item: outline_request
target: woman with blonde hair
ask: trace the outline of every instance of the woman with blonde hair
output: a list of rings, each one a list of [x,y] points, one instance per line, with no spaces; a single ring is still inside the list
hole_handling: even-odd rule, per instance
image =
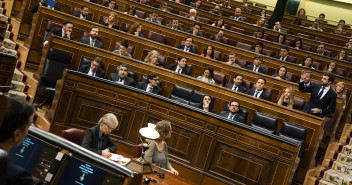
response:
[[[152,141],[151,141],[149,149],[145,152],[145,160],[157,166],[165,169],[168,170],[175,175],[179,174],[171,165],[169,161],[167,143],[166,145],[165,139],[171,138],[172,128],[171,129],[171,124],[169,121],[163,120],[158,122],[157,123],[154,129],[159,133],[159,138]]]
[[[159,62],[158,64],[158,59],[159,53],[157,52],[159,51],[153,50],[149,52],[144,61],[144,62],[148,63],[152,65],[160,66]]]
[[[344,82],[338,82],[334,88],[333,89],[336,93],[338,98],[342,98],[343,102],[343,109],[345,109],[346,103],[346,95],[344,94],[345,86]]]
[[[278,102],[279,105],[285,106],[289,108],[293,108],[294,102],[294,91],[292,87],[289,87],[285,88],[284,92],[279,99]]]
[[[117,14],[114,12],[110,12],[109,16],[106,20],[105,18],[105,21],[101,24],[110,28],[117,29],[118,31],[119,27],[117,18]]]

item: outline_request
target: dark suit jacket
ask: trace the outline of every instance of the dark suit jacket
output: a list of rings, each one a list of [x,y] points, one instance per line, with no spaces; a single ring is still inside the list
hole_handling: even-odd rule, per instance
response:
[[[304,87],[304,82],[300,82],[299,85],[299,90],[303,92],[307,92],[311,93],[310,98],[308,102],[302,110],[303,112],[310,113],[317,116],[322,117],[323,117],[327,114],[330,114],[335,112],[336,106],[336,101],[337,95],[333,90],[330,86],[330,88],[328,92],[320,99],[317,98],[319,92],[321,88],[321,85],[314,84],[310,86]],[[311,113],[311,108],[315,108],[322,109],[322,113],[315,114]]]
[[[102,154],[102,150],[99,150],[98,148],[99,138],[99,134],[100,124],[97,125],[86,130],[82,143],[82,147],[86,148],[87,149],[100,155]],[[104,138],[102,144],[102,148],[103,150],[107,148],[109,149],[111,153],[115,153],[117,149],[115,145],[111,140],[108,135],[104,134]]]
[[[75,16],[79,18],[80,18],[81,13],[76,13],[78,14],[73,14],[73,16]],[[89,16],[86,16],[85,19],[89,21],[93,21],[92,20]]]
[[[176,28],[176,30],[183,31],[183,28],[179,26]],[[172,24],[167,24],[166,26],[170,28],[172,28]]]
[[[146,91],[147,87],[148,84],[145,82],[141,82],[137,83],[137,84],[136,88]],[[160,95],[162,94],[162,89],[158,86],[154,86],[156,87],[153,87],[152,93]]]
[[[51,34],[61,37],[62,37],[62,28],[53,27],[50,31],[46,36],[44,40],[47,41],[49,40]],[[73,40],[73,36],[71,34],[69,39],[72,40]]]
[[[266,74],[267,72],[260,66],[258,70],[259,73]],[[252,72],[254,68],[254,65],[247,65],[246,68],[247,69],[251,70]]]
[[[244,121],[245,121],[243,117],[237,113],[233,119],[233,120],[237,122],[244,123]],[[220,111],[220,116],[222,116],[226,118],[228,118],[228,117],[230,113],[229,111],[222,111],[221,113]]]
[[[135,80],[132,78],[127,76],[124,81],[124,85],[133,86],[134,86]],[[109,77],[108,76],[108,80],[117,81],[119,80],[119,77],[117,73],[111,73]]]
[[[241,16],[237,18],[234,17],[236,16],[231,16],[228,18],[240,21],[245,21],[246,19],[246,18]]]
[[[270,101],[270,98],[263,92],[262,92],[259,98],[262,99]],[[254,96],[255,92],[255,89],[248,89],[246,92],[246,94],[253,96]]]
[[[189,52],[194,53],[196,53],[196,49],[195,51],[194,47],[191,46],[189,50]],[[186,45],[178,45],[177,48],[183,50],[184,50],[185,46]]]
[[[244,93],[248,90],[246,88],[242,86],[238,86],[238,90],[236,91],[243,93]],[[228,83],[224,85],[226,86],[224,87],[231,89],[233,88],[234,84],[232,83]]]
[[[174,71],[176,71],[177,67],[177,64],[172,64],[168,66],[168,69]],[[189,70],[186,69],[188,68],[183,68],[181,73],[189,76],[191,75]]]
[[[39,5],[41,1],[42,0],[40,0],[32,7],[31,12],[36,13],[38,11]],[[60,7],[56,4],[54,6],[54,10],[60,11]],[[41,5],[47,7],[48,7],[48,6],[45,2]]]
[[[119,26],[120,25],[116,24],[111,27],[114,29],[115,29],[119,30]],[[101,24],[108,27],[110,25],[107,23],[103,23]]]
[[[287,57],[286,60],[283,61],[285,61],[293,63],[294,62],[291,58]],[[278,55],[273,58],[279,59],[282,57],[279,55]]]
[[[216,41],[216,36],[210,36],[209,39]],[[227,41],[224,39],[220,40],[222,41],[217,41],[225,44],[227,44]]]
[[[9,162],[7,168],[6,181],[6,185],[33,185],[33,179],[30,173],[25,170],[25,169],[21,167],[16,165]]]
[[[90,45],[90,37],[82,37],[80,41],[80,42],[85,44]],[[102,43],[97,39],[96,38],[94,45],[94,47],[102,49],[103,47]]]
[[[91,66],[89,65],[84,65],[80,66],[80,67],[78,71],[84,73],[88,74]],[[104,78],[105,76],[105,71],[102,69],[100,67],[96,73],[96,77]]]
[[[192,34],[193,34],[193,30],[187,30],[187,33]],[[198,32],[197,35],[198,36],[204,36]]]
[[[186,15],[186,18],[190,19],[190,15]],[[199,18],[197,17],[196,16],[195,21],[199,21]]]

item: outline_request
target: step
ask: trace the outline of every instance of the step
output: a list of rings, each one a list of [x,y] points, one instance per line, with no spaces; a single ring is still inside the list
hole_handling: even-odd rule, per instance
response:
[[[50,129],[51,124],[50,123],[45,117],[45,112],[47,111],[46,107],[43,107],[43,109],[38,109],[36,112],[36,113],[38,116],[38,118],[36,122],[36,125],[40,128],[46,131],[49,131]]]
[[[26,71],[24,72],[27,76],[27,80],[26,83],[29,87],[28,91],[27,92],[29,96],[33,97],[30,101],[32,104],[34,101],[34,97],[35,97],[38,85],[38,81],[33,77],[33,72]]]

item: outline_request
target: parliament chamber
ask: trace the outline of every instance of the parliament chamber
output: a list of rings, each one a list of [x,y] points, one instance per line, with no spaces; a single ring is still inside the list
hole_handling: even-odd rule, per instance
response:
[[[351,29],[343,28],[345,35],[331,34],[335,26],[327,23],[321,24],[324,32],[306,28],[315,22],[307,19],[301,19],[306,27],[292,24],[297,16],[286,14],[281,19],[286,32],[286,43],[289,47],[288,55],[294,62],[282,61],[276,57],[284,47],[276,40],[280,32],[267,28],[270,17],[264,17],[266,23],[265,32],[266,40],[254,37],[259,27],[255,24],[261,17],[257,14],[264,8],[248,4],[249,11],[242,11],[241,16],[246,17],[245,22],[228,18],[234,15],[235,9],[242,6],[243,2],[230,0],[231,8],[221,7],[221,16],[209,12],[224,1],[202,1],[202,8],[196,8],[199,20],[195,21],[187,17],[193,7],[184,3],[196,1],[126,0],[116,0],[116,10],[108,7],[111,0],[55,0],[60,11],[40,5],[35,14],[31,8],[42,2],[37,0],[4,0],[3,7],[10,11],[2,11],[9,18],[4,21],[0,20],[0,31],[6,38],[4,42],[12,47],[16,54],[0,53],[0,90],[11,96],[19,96],[33,103],[37,109],[32,125],[23,144],[8,154],[8,159],[30,171],[34,177],[50,184],[68,184],[85,182],[89,184],[146,184],[146,177],[156,178],[157,184],[328,184],[352,182],[349,171],[341,176],[337,169],[348,168],[348,164],[341,162],[337,156],[344,155],[349,159],[350,127],[352,108],[351,96],[352,82],[352,59],[340,60],[335,58],[343,49],[351,55],[352,49],[344,47],[352,33]],[[111,161],[80,146],[84,131],[96,125],[101,117],[107,113],[113,113],[120,124],[108,135],[117,147],[117,153],[131,158],[141,142],[139,129],[162,120],[170,121],[172,126],[172,138],[166,139],[170,163],[179,172],[178,176],[153,165],[153,170],[165,173],[165,179],[155,174],[143,174],[118,163]],[[335,89],[339,81],[344,83],[343,96],[337,96],[335,112],[321,117],[301,111],[310,102],[311,94],[302,92],[298,84],[305,72],[310,71],[312,84],[319,84],[333,60],[336,64],[335,81],[330,87]],[[226,84],[233,83],[239,73],[243,78],[242,87],[256,90],[259,79],[266,80],[263,92],[270,100],[263,99],[228,88]],[[148,82],[150,73],[157,73],[162,94],[158,95],[135,87],[137,83]],[[219,115],[224,111],[229,111],[229,106],[234,99],[240,102],[240,111],[245,121],[241,123]],[[249,65],[254,64],[257,56],[253,49],[257,42],[264,44],[261,65],[266,74],[247,69]],[[118,75],[124,64],[128,65],[128,77],[133,79],[134,83],[131,87],[111,80],[112,73]],[[98,56],[101,60],[100,67],[105,73],[101,78],[79,71],[85,65],[92,65]],[[82,42],[81,38],[91,36],[92,29],[98,29],[99,34],[96,39],[102,43],[101,49]],[[289,86],[292,90],[293,109],[277,104]],[[167,67],[180,64],[180,55],[187,59],[186,70],[191,71],[189,75],[181,74]],[[64,30],[66,20],[73,26],[71,40],[62,35],[51,34],[55,28]],[[207,112],[197,105],[210,95],[214,112]],[[198,79],[210,65],[213,71],[213,84]],[[195,53],[175,48],[184,44],[190,35]],[[113,13],[117,16],[118,30],[104,25]],[[158,65],[147,64],[146,59],[155,49],[158,53]],[[91,21],[72,15],[82,11],[87,5]],[[63,132],[73,128],[79,130],[80,134],[66,140]],[[185,31],[194,29],[196,22],[201,23],[202,37]],[[136,22],[140,24],[142,37],[129,32]],[[295,38],[300,38],[304,45],[304,50],[291,47]],[[127,51],[131,58],[116,53],[128,40]],[[314,58],[313,66],[309,68],[302,66],[307,56]],[[216,37],[221,30],[226,43],[211,40],[211,35]],[[158,10],[160,24],[144,19],[152,16]],[[319,45],[323,43],[329,55],[316,54]],[[209,47],[213,47],[214,59],[202,56]],[[225,23],[223,28],[212,25],[220,16]],[[176,19],[184,32],[164,25],[171,25]],[[286,70],[284,79],[277,78],[278,71],[284,65]],[[234,65],[227,64],[231,53],[235,53]],[[137,15],[130,15],[126,12],[133,7]],[[160,10],[166,3],[168,11]],[[18,156],[23,154],[26,158],[19,160]],[[275,12],[267,10],[268,15]]]

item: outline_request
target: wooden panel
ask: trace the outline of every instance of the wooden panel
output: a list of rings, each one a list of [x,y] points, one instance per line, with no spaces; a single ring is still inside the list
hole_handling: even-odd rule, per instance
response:
[[[10,86],[13,75],[17,62],[17,60],[15,56],[7,54],[0,52],[0,62],[1,60],[0,67],[0,86]]]

